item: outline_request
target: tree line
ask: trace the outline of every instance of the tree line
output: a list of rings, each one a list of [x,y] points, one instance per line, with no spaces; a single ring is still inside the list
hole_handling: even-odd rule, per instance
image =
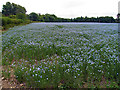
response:
[[[7,17],[15,19],[15,18],[18,19],[27,20],[25,19],[33,21],[48,22],[93,22],[108,23],[114,23],[116,22],[116,18],[115,20],[114,18],[109,16],[101,17],[86,17],[88,16],[84,17],[80,16],[82,17],[73,18],[69,19],[68,17],[67,19],[65,18],[57,17],[56,15],[52,14],[41,14],[43,15],[39,14],[38,14],[34,12],[29,13],[31,14],[26,14],[27,10],[23,7],[14,3],[7,2],[5,6],[4,4],[3,7],[2,11],[3,17]]]
[[[41,15],[33,12],[29,14],[29,19],[33,21],[49,22],[95,22],[108,23],[114,23],[116,20],[112,17],[107,16],[103,17],[96,17],[98,18],[92,17],[90,18],[86,16],[87,17],[81,17],[83,16],[75,18],[71,19],[73,18],[70,19],[60,18],[53,14],[49,14]]]

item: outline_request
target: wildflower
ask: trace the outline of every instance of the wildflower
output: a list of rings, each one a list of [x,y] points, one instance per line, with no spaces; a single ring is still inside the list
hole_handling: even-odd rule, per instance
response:
[[[37,69],[38,70],[40,70],[39,66]]]
[[[73,77],[76,78],[76,76]]]
[[[31,67],[30,70],[31,72]]]
[[[42,78],[42,75],[39,77]]]

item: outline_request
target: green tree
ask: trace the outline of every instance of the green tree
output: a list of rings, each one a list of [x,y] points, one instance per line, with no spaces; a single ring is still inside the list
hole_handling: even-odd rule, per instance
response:
[[[12,15],[12,4],[9,2],[7,2],[6,5],[3,5],[3,10],[2,11],[3,15],[7,16]]]
[[[14,3],[11,4],[10,2],[7,2],[5,6],[4,4],[2,10],[3,15],[7,16],[11,15],[15,15],[21,13],[25,14],[26,13],[26,9],[23,7]]]
[[[53,22],[57,21],[58,18],[56,18],[58,17],[53,14],[44,14],[46,15],[41,15],[41,16],[44,20],[46,22]]]
[[[22,19],[23,20],[27,19],[27,18],[26,14],[20,13],[16,15],[17,19]]]
[[[33,21],[39,21],[39,17],[38,14],[37,14],[34,12],[33,12],[29,14],[29,19]]]
[[[39,21],[44,22],[44,15],[39,15]]]
[[[107,23],[111,23],[115,22],[114,18],[112,17],[107,16],[103,17],[99,17],[99,22]]]

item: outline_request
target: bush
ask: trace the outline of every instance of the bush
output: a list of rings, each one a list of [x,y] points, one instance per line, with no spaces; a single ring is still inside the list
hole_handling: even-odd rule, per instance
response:
[[[20,13],[16,15],[17,19],[19,19],[26,20],[27,18],[26,14],[25,14]]]
[[[24,22],[20,19],[12,19],[8,17],[2,17],[2,25],[4,26],[8,24],[19,24]]]
[[[10,15],[9,18],[15,19],[16,17],[16,15]]]
[[[1,20],[2,18],[2,26],[4,26],[8,24],[9,21],[10,23],[10,18],[6,17],[2,17]]]
[[[23,20],[19,19],[12,19],[11,21],[12,23],[10,24],[14,24],[17,25],[23,23]]]
[[[0,17],[0,21],[2,21],[1,25],[3,26],[3,29],[7,29],[14,26],[22,24],[26,24],[30,23],[30,20],[26,20],[18,19],[14,19],[7,17]]]
[[[32,21],[27,19],[25,20],[20,21],[23,23],[21,24],[27,24],[32,23]],[[19,20],[21,20],[20,18]]]

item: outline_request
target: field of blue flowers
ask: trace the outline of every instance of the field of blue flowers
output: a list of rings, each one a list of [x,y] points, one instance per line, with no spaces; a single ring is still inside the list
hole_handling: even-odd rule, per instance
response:
[[[23,26],[18,26],[10,29],[2,34],[2,65],[4,66],[8,66],[14,69],[14,74],[16,78],[20,83],[25,82],[27,86],[27,87],[54,88],[80,88],[87,87],[94,88],[92,87],[104,88],[109,87],[107,88],[120,87],[120,62],[118,59],[118,35],[117,24],[95,23],[33,23]],[[5,70],[4,69],[3,73],[5,76],[9,78],[10,74],[10,70],[9,68]]]

